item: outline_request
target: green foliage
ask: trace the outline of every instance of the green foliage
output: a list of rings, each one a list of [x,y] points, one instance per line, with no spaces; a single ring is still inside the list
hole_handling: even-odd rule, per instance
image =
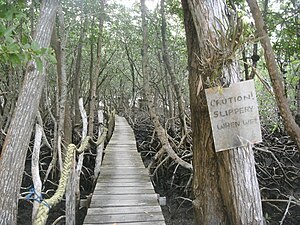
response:
[[[259,1],[266,25],[271,40],[278,64],[282,74],[285,78],[285,85],[289,105],[292,111],[296,114],[297,105],[296,101],[297,97],[297,86],[299,82],[300,63],[299,59],[300,55],[299,22],[299,6],[295,2],[297,1],[284,0],[280,1],[270,0],[268,1],[263,0]],[[239,16],[242,17],[246,24],[243,34],[246,37],[251,37],[248,42],[245,43],[244,51],[245,55],[246,62],[248,66],[248,72],[251,73],[252,59],[253,54],[258,54],[261,58],[258,62],[256,72],[259,74],[255,77],[260,77],[256,84],[261,120],[263,127],[268,129],[270,132],[283,127],[274,96],[270,94],[272,90],[267,69],[264,61],[263,52],[255,33],[254,22],[248,10],[245,6],[245,2],[239,1],[228,0],[227,3],[233,2],[236,3],[234,7],[237,11]],[[254,44],[258,45],[258,52],[254,53]],[[266,85],[260,80],[264,80],[268,85]]]
[[[56,60],[51,50],[44,48],[40,48],[37,43],[30,41],[30,36],[23,32],[21,36],[19,30],[22,23],[26,18],[26,14],[21,10],[23,6],[23,1],[18,1],[18,4],[13,6],[5,4],[0,4],[0,62],[4,64],[10,64],[14,67],[20,65],[25,66],[29,60],[35,60],[39,71],[41,71],[43,66],[42,62],[41,57],[45,57],[49,61],[52,63],[56,63]]]
[[[272,32],[272,35],[277,37],[275,42],[274,43],[274,47],[275,51],[279,52],[283,52],[288,55],[287,56],[287,57],[292,56],[300,51],[300,40],[297,36],[297,31],[299,24],[299,20],[298,23],[295,19],[295,14],[296,13],[291,10],[285,10],[284,9],[285,13],[279,12],[273,12],[269,14],[270,19],[272,20],[272,23],[269,23],[269,28]]]
[[[279,3],[275,4],[275,2],[271,1],[269,6],[269,10],[267,14],[267,25],[273,44],[273,48],[275,52],[277,61],[281,72],[284,77],[285,81],[285,85],[287,96],[291,110],[296,113],[297,109],[297,86],[299,83],[300,61],[300,35],[299,24],[300,20],[299,15],[299,4],[296,4],[296,1],[290,1],[284,0]]]
[[[182,22],[184,17],[182,8],[181,4],[181,1],[179,0],[167,0],[166,3],[166,9],[169,14],[173,15],[177,15],[181,20]]]

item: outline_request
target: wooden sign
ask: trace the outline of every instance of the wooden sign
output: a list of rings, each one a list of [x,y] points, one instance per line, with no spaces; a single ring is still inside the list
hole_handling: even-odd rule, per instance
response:
[[[205,90],[213,134],[214,142],[216,151],[220,151],[237,147],[245,146],[249,143],[254,143],[261,142],[262,138],[259,117],[255,88],[253,80],[250,80],[233,84],[228,88],[221,88],[217,87],[211,88]]]

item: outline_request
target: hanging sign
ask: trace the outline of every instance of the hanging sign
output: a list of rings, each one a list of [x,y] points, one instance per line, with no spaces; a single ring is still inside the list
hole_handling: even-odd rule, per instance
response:
[[[232,84],[229,88],[222,88],[214,87],[205,90],[212,128],[215,147],[216,152],[237,147],[245,146],[249,143],[254,143],[261,142],[262,138],[259,117],[258,108],[255,90],[254,81],[252,80]]]

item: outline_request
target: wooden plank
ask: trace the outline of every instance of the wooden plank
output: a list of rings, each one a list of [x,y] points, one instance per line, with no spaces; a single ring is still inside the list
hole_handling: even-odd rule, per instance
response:
[[[116,192],[120,195],[137,194],[141,194],[139,195],[146,194],[151,194],[156,193],[151,189],[139,189],[131,187],[127,187],[122,189],[122,187],[114,187],[112,188],[111,188],[103,190],[96,190],[94,191],[94,195],[100,195],[111,194],[115,194]]]
[[[105,152],[120,153],[124,153],[123,154],[127,153],[131,154],[132,152],[132,154],[139,153],[134,145],[134,147],[127,146],[127,149],[122,148],[121,146],[116,146],[118,147],[111,148],[107,148],[106,147]]]
[[[92,199],[90,206],[91,208],[100,207],[111,207],[130,206],[155,206],[158,204],[157,200],[153,198],[149,199],[145,199],[141,198],[142,199],[130,199],[120,200],[118,199],[114,200],[110,200],[110,199],[94,201]]]
[[[117,224],[115,225],[165,225],[165,222],[163,221],[155,221],[155,223],[152,221],[148,222],[128,222],[130,223],[124,222],[126,223],[120,222]],[[115,224],[109,223],[101,223],[101,224],[102,225],[113,225]],[[93,224],[86,224],[85,222],[85,225],[95,225]],[[99,222],[94,224],[100,224]]]
[[[119,194],[123,194],[124,190],[125,191],[131,192],[136,191],[140,192],[144,190],[152,190],[154,194],[155,193],[152,186],[147,185],[137,186],[120,186],[122,187],[115,186],[117,187],[109,186],[99,186],[101,185],[97,186],[96,187],[94,191],[95,192],[107,192],[105,193],[114,192]]]
[[[125,167],[132,167],[137,168],[135,167],[140,167],[145,169],[145,167],[143,163],[140,158],[135,158],[137,157],[131,158],[126,158],[110,157],[106,157],[108,158],[104,158],[104,160],[102,164],[102,166],[105,170],[106,167],[114,168],[115,167],[121,167],[126,164],[127,166]],[[106,160],[108,161],[105,161]]]
[[[130,174],[126,175],[126,177],[123,176],[125,175],[119,174],[108,174],[106,175],[102,175],[99,179],[109,180],[110,179],[117,179],[115,180],[122,179],[139,179],[149,181],[149,178],[141,175],[139,174]]]
[[[99,188],[100,189],[104,187],[142,187],[147,188],[152,186],[152,183],[151,182],[147,183],[130,183],[114,182],[101,182],[99,179],[98,182],[96,186],[96,188]]]
[[[133,173],[147,173],[144,175],[149,175],[148,172],[148,170],[144,167],[140,168],[131,166],[129,166],[125,168],[120,167],[116,166],[109,166],[111,167],[106,166],[101,169],[101,174],[112,173],[124,173],[122,174],[128,173],[132,174]]]
[[[106,159],[108,159],[110,157],[119,158],[123,159],[124,157],[128,158],[132,158],[132,157],[136,158],[140,160],[141,159],[141,155],[137,152],[133,151],[132,152],[128,152],[128,148],[125,152],[125,150],[123,151],[111,151],[106,153],[105,158]]]
[[[126,141],[126,140],[124,141],[123,139],[123,141],[119,138],[116,140],[111,140],[109,148],[124,147],[129,147],[133,150],[137,151],[136,146],[136,141],[134,140],[130,140],[132,138],[128,137],[122,137],[125,139],[125,138],[129,140]]]
[[[114,175],[118,175],[125,176],[132,175],[149,176],[148,171],[143,168],[136,168],[136,170],[133,170],[129,167],[124,168],[118,167],[113,170],[114,171],[106,170],[101,170],[101,176]]]
[[[108,223],[133,222],[141,222],[152,221],[154,225],[155,223],[155,221],[163,221],[164,219],[161,213],[142,213],[138,214],[122,214],[104,215],[100,215],[96,214],[96,215],[86,217],[86,223],[100,223],[98,224],[104,223]],[[101,223],[98,222],[101,221]]]
[[[132,165],[124,166],[123,167],[118,165],[116,166],[108,165],[102,168],[104,169],[100,171],[103,173],[114,173],[127,174],[125,173],[134,174],[132,173],[138,174],[142,174],[148,176],[148,170],[143,166],[139,166],[131,164]],[[134,166],[136,167],[133,167]]]
[[[133,212],[138,213],[157,213],[161,212],[161,208],[158,206],[131,206],[127,207],[114,207],[96,208],[90,208],[88,211],[88,215],[90,216],[94,214],[99,214],[103,215],[110,214],[108,215],[119,214],[129,214]]]
[[[137,153],[132,151],[132,153],[128,153],[128,149],[126,153],[125,151],[123,152],[120,151],[116,152],[107,152],[104,158],[106,159],[104,160],[111,159],[117,159],[115,158],[124,159],[128,158],[131,159],[139,159],[137,160],[141,161],[141,156]]]
[[[115,166],[116,168],[123,169],[121,168],[125,169],[129,167],[135,166],[137,168],[142,169],[144,168],[144,164],[138,163],[121,163],[117,165],[114,164],[116,163],[112,163],[113,162],[109,163],[105,163],[104,165],[104,162],[102,166],[108,166],[110,167]]]
[[[121,157],[122,156],[111,155],[110,153],[106,153],[108,154],[104,157],[104,162],[102,163],[115,163],[113,164],[118,165],[123,161],[131,161],[132,163],[136,163],[135,162],[143,164],[140,156],[129,156],[131,157],[127,156]]]
[[[105,160],[116,160],[114,159],[123,160],[136,160],[141,161],[141,157],[138,155],[128,155],[120,153],[120,155],[114,154],[116,155],[111,154],[107,154],[105,157]]]
[[[117,165],[116,164],[111,162],[112,163],[105,163],[104,165],[104,162],[102,166],[110,166],[108,167],[114,166],[118,168],[123,168],[135,166],[138,168],[142,168],[140,169],[144,168],[144,164],[138,163],[121,163]]]
[[[150,184],[150,180],[149,177],[132,178],[128,178],[124,177],[125,178],[119,178],[113,179],[104,177],[100,177],[99,179],[100,181],[98,182],[103,183],[110,183],[108,182],[117,183],[138,183],[143,181],[148,182],[148,180]]]
[[[135,158],[122,158],[112,157],[108,157],[104,159],[108,161],[104,161],[102,165],[103,167],[111,165],[112,167],[117,166],[115,167],[120,167],[120,165],[124,164],[128,164],[132,166],[142,165],[145,168],[144,164],[141,161],[141,159]]]
[[[101,171],[112,170],[110,171],[115,170],[119,170],[120,173],[122,170],[122,168],[120,168],[117,166],[105,166],[107,167],[103,167]],[[140,168],[134,167],[136,166],[130,166],[132,167],[127,167],[126,170],[132,170],[132,171],[136,170],[140,171],[144,170],[148,170],[144,167]]]
[[[132,153],[134,152],[139,153],[137,149],[137,146],[135,141],[131,141],[127,143],[123,143],[118,140],[117,139],[114,143],[110,142],[109,145],[107,145],[105,150],[110,151],[116,152],[122,150],[129,150],[128,153]],[[118,141],[120,142],[117,142]]]
[[[147,201],[153,199],[157,199],[157,194],[151,193],[149,194],[129,194],[125,195],[121,194],[94,194],[93,196],[93,200],[96,201],[103,201],[108,200],[112,201],[121,200],[130,200],[141,199]]]
[[[107,167],[114,167],[118,169],[123,169],[127,168],[125,169],[132,167],[132,165],[128,165],[124,166],[126,165],[121,166],[115,165],[117,166],[107,165]],[[136,166],[137,169],[145,169],[145,167],[143,166]]]
[[[152,188],[145,189],[144,187],[109,187],[110,188],[105,188],[96,190],[94,191],[94,195],[112,194],[116,193],[119,194],[123,195],[132,194],[148,194],[155,193]]]
[[[116,167],[113,171],[109,172],[110,171],[102,171],[100,176],[104,176],[102,177],[109,176],[115,176],[119,175],[125,177],[127,177],[129,175],[134,175],[138,177],[149,177],[148,171],[146,170],[142,170],[145,168],[137,167],[135,171],[129,168],[131,167]],[[101,179],[100,177],[99,179]]]

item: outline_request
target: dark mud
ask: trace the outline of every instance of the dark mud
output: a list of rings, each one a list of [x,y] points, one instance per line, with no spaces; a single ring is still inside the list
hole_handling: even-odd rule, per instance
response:
[[[300,224],[300,156],[295,144],[285,135],[281,133],[264,135],[264,140],[262,144],[255,145],[254,149],[256,161],[256,168],[260,186],[263,203],[263,209],[267,224],[272,225],[278,224],[284,219],[283,225],[295,225]],[[189,181],[190,173],[183,169],[177,167],[172,161],[168,161],[151,177],[157,193],[161,196],[166,197],[167,206],[162,206],[163,213],[165,217],[167,225],[189,225],[193,224],[192,194],[191,185]],[[153,133],[153,127],[148,118],[143,118],[135,121],[134,129],[136,137],[138,149],[142,156],[145,166],[148,166],[156,152],[160,149],[160,145]],[[93,148],[85,156],[83,173],[81,176],[81,198],[86,198],[93,190],[92,175],[95,153]],[[32,203],[23,198],[19,200],[18,225],[27,225],[32,224],[31,219]],[[64,216],[65,208],[65,202],[63,201],[55,207],[51,209],[47,223],[49,225],[61,218],[56,224],[65,224]],[[31,168],[31,155],[29,151],[27,158],[21,192],[21,196],[26,196],[32,184],[30,168]],[[43,197],[48,198],[53,194],[59,179],[58,173],[54,173],[50,180],[44,184],[43,192],[48,193]],[[42,169],[41,173],[42,179],[45,171],[50,162],[50,152],[46,149],[42,149],[41,157]],[[86,208],[81,208],[77,222],[78,225],[82,224],[86,212]],[[150,170],[153,174],[155,167]]]

